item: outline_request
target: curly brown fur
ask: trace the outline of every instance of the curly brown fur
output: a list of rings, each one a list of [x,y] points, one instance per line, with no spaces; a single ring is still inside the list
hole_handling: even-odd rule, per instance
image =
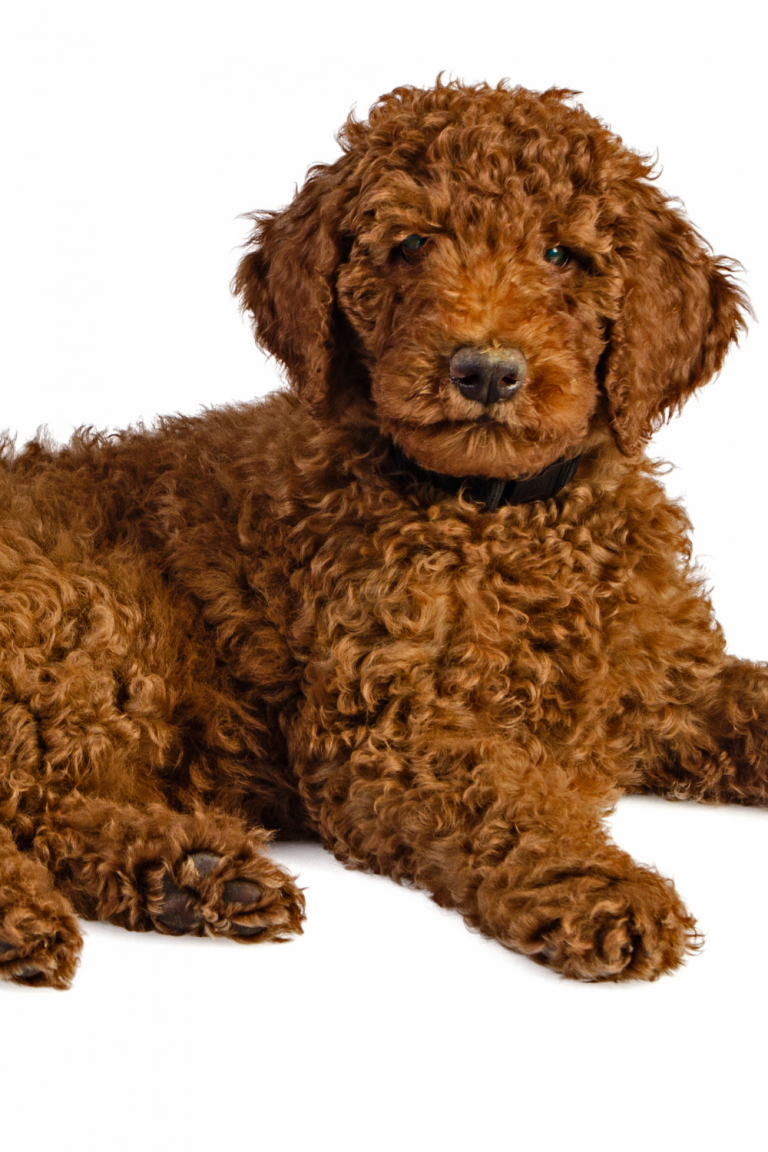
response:
[[[64,895],[54,889],[53,878],[42,864],[17,849],[7,829],[0,827],[0,977],[32,985],[46,985],[59,989],[68,987],[74,975],[82,943],[75,913]]]
[[[98,799],[77,797],[64,800],[53,813],[39,821],[33,845],[35,856],[50,867],[58,886],[81,915],[118,924],[130,929],[229,936],[239,940],[284,939],[283,932],[300,932],[304,900],[289,878],[263,853],[270,836],[262,829],[246,830],[241,821],[216,811],[188,815],[169,811],[164,805],[152,804],[143,810]]]
[[[341,132],[342,157],[315,169],[285,211],[261,214],[234,283],[262,344],[285,364],[291,392],[107,437],[83,432],[62,450],[42,442],[5,454],[0,487],[0,817],[14,838],[1,844],[0,972],[21,980],[33,954],[41,972],[54,971],[32,938],[64,940],[57,983],[70,979],[78,942],[68,909],[138,929],[205,932],[259,941],[301,929],[302,893],[264,854],[268,829],[319,837],[342,861],[424,887],[478,930],[566,975],[588,980],[656,977],[675,968],[698,941],[693,921],[669,882],[610,843],[602,819],[625,790],[756,804],[768,802],[768,675],[765,667],[730,658],[690,555],[688,520],[667,496],[643,449],[654,428],[718,371],[747,306],[726,260],[714,257],[683,215],[653,184],[650,164],[576,104],[570,92],[438,83],[434,90],[398,89]],[[576,477],[553,497],[491,511],[395,465],[391,442],[423,469],[453,477],[529,478],[561,458],[582,457]],[[461,388],[453,357],[459,350],[522,367],[504,395]]]

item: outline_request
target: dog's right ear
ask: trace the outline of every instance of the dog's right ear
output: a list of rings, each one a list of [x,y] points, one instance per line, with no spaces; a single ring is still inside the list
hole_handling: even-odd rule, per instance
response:
[[[252,249],[243,257],[233,281],[233,291],[239,295],[242,308],[252,314],[256,340],[286,366],[291,384],[303,400],[315,411],[322,411],[331,388],[338,322],[335,294],[336,273],[345,253],[341,226],[353,192],[348,155],[331,166],[319,165],[311,170],[307,182],[284,211],[254,213],[255,228],[248,242]]]

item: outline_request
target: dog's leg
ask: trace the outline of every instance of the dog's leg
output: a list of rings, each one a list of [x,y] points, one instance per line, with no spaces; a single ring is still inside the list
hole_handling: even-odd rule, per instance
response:
[[[674,730],[660,743],[658,755],[647,763],[642,775],[641,788],[671,797],[695,799],[701,801],[768,806],[768,666],[730,657],[698,687],[691,690],[683,706],[674,715]]]
[[[65,800],[37,826],[33,851],[52,871],[58,888],[69,897],[76,911],[85,918],[109,921],[133,930],[155,930],[172,935],[189,934],[230,937],[243,942],[284,939],[286,933],[301,932],[304,901],[293,880],[264,853],[269,837],[263,829],[247,829],[239,819],[210,810],[189,815],[174,812],[157,803],[142,810],[95,798],[77,797]]]
[[[532,825],[521,834],[518,844],[499,865],[485,873],[477,891],[477,910],[466,919],[507,946],[569,977],[586,980],[654,979],[673,970],[701,943],[693,921],[670,882],[652,869],[636,863],[630,856],[610,843],[601,829],[577,822],[556,832],[552,824]]]
[[[598,792],[589,798],[590,782],[576,780],[542,754],[536,764],[518,762],[521,754],[491,744],[427,769],[425,747],[399,759],[390,748],[378,763],[368,752],[376,743],[372,736],[355,766],[319,764],[304,777],[305,796],[328,846],[344,861],[427,888],[440,905],[457,908],[473,927],[567,976],[588,980],[637,978],[652,979],[677,967],[696,943],[695,925],[670,882],[611,844],[601,822],[612,798]],[[431,747],[449,745],[436,735]]]
[[[70,984],[77,964],[82,942],[74,912],[66,897],[54,889],[52,876],[45,866],[31,856],[20,852],[6,829],[0,827],[0,978],[27,984],[65,988]]]

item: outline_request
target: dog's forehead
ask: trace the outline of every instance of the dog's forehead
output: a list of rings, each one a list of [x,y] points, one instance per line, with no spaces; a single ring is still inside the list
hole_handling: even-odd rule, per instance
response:
[[[373,168],[381,168],[384,160],[389,168],[426,172],[439,171],[446,167],[471,178],[504,182],[509,172],[529,172],[541,167],[577,175],[582,181],[621,149],[621,142],[602,124],[566,98],[571,94],[554,91],[540,94],[523,89],[464,89],[460,87],[409,93],[408,101],[394,94],[372,109],[369,121],[342,134],[367,155]]]
[[[390,205],[407,206],[434,226],[444,223],[466,199],[495,200],[500,208],[536,216],[550,208],[563,213],[573,201],[588,196],[602,198],[616,179],[627,175],[621,141],[582,110],[555,99],[544,102],[525,91],[492,91],[475,100],[463,92],[464,99],[435,109],[428,101],[413,100],[409,106],[380,111],[368,124],[357,125],[352,143],[360,178],[358,206],[366,214],[387,218]]]
[[[547,242],[576,245],[593,254],[611,251],[615,233],[652,172],[653,163],[625,146],[620,137],[574,102],[575,93],[555,88],[539,94],[524,88],[450,85],[429,90],[399,89],[374,106],[367,121],[350,120],[340,134],[348,183],[343,230],[367,245],[393,246],[411,233],[444,232],[483,244],[523,247]]]
[[[520,156],[519,141],[500,142],[482,132],[463,137],[461,130],[456,134],[447,132],[429,148],[425,148],[421,158],[412,157],[407,165],[392,167],[373,166],[351,206],[347,221],[350,230],[374,242],[398,240],[411,232],[445,231],[456,236],[466,237],[505,233],[508,240],[568,229],[579,234],[585,244],[604,245],[598,238],[605,197],[603,190],[594,187],[576,163],[569,169],[566,153],[561,154],[556,166]]]

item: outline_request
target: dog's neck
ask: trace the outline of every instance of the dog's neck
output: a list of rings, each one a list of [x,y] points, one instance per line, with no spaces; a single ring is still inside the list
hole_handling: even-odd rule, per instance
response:
[[[456,477],[429,471],[405,455],[401,448],[393,442],[391,456],[395,472],[408,474],[424,486],[430,486],[448,494],[456,495],[461,491],[464,497],[480,504],[484,511],[493,512],[503,505],[518,505],[548,499],[554,496],[575,476],[582,455],[569,459],[561,458],[536,475],[525,479],[504,480],[478,476]]]

